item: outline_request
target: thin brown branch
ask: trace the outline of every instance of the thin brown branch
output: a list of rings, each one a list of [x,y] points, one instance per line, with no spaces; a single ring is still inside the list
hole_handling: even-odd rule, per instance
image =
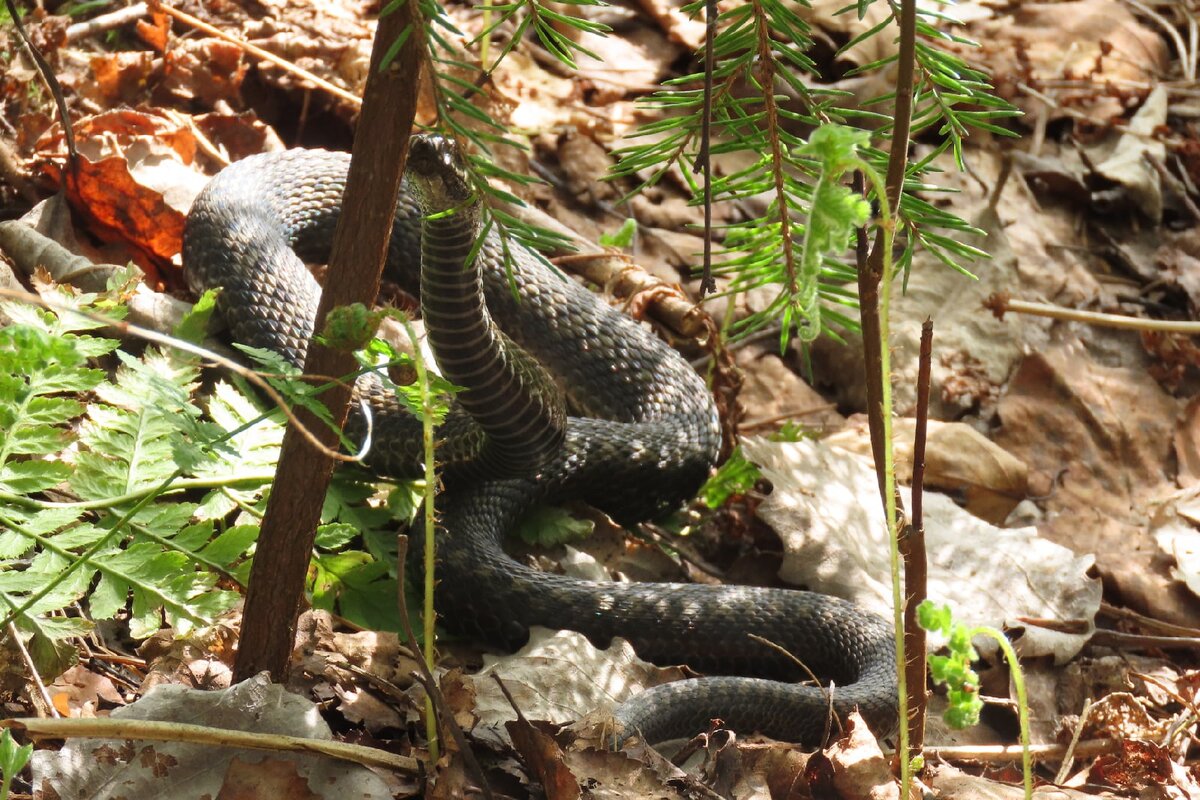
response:
[[[246,52],[260,59],[271,63],[311,83],[317,87],[357,107],[363,105],[363,100],[352,93],[335,85],[271,52],[231,35],[187,13],[171,7],[157,0],[150,0],[151,8],[169,15],[189,26],[234,45]],[[376,41],[379,35],[377,31]]]
[[[776,59],[772,49],[772,33],[768,23],[769,17],[760,0],[751,0],[754,7],[754,15],[757,40],[757,63],[754,71],[762,96],[765,115],[763,127],[767,137],[773,182],[774,204],[778,218],[780,240],[782,245],[786,282],[784,290],[790,298],[800,296],[795,254],[793,250],[791,216],[785,185],[784,162],[784,148],[780,136],[780,121],[775,92]]]
[[[415,113],[420,57],[424,40],[417,3],[408,2],[380,20],[374,41],[363,106],[342,203],[343,210],[335,230],[328,273],[313,329],[321,330],[326,315],[333,307],[374,302],[391,234],[394,211]],[[334,461],[313,452],[292,427],[284,435],[275,483],[262,525],[246,600],[241,645],[235,667],[235,678],[240,681],[264,670],[281,679],[288,664],[316,528]],[[305,372],[338,375],[356,372],[353,356],[315,343],[308,350]],[[346,417],[351,388],[339,385],[324,395],[333,422],[340,427]],[[383,66],[391,44],[405,34],[409,37],[394,60]],[[337,445],[336,431],[321,430],[327,447]],[[306,420],[313,415],[303,410],[300,417]]]
[[[931,376],[933,322],[927,319],[922,326],[917,387],[916,427],[913,454],[911,521],[898,542],[904,564],[905,592],[904,627],[906,662],[906,685],[910,693],[908,718],[910,754],[920,754],[923,748],[928,695],[925,664],[926,632],[917,622],[917,606],[927,598],[928,567],[923,524],[923,489]]]

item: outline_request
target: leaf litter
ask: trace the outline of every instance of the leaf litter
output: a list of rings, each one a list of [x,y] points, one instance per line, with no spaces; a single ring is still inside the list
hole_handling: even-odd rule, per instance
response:
[[[1006,157],[979,146],[967,150],[973,174],[945,176],[961,193],[946,201],[989,234],[979,245],[993,253],[971,281],[920,258],[892,318],[900,409],[911,410],[916,329],[927,314],[936,320],[934,414],[964,430],[934,433],[930,463],[929,534],[946,536],[951,547],[931,549],[939,586],[965,616],[1017,631],[1033,677],[1039,740],[1047,745],[1071,735],[1116,741],[1116,749],[1080,761],[1038,797],[1093,796],[1096,785],[1153,797],[1184,797],[1199,791],[1177,745],[1159,743],[1198,703],[1194,656],[1138,655],[1110,639],[1088,645],[1097,622],[1122,634],[1161,619],[1176,637],[1200,636],[1196,560],[1194,358],[1185,343],[982,312],[982,301],[996,293],[1102,310],[1197,310],[1186,203],[1152,162],[1174,156],[1190,171],[1194,160],[1188,96],[1156,82],[1180,65],[1160,22],[1129,3],[1077,0],[1065,3],[963,4],[966,33],[985,45],[962,55],[992,71],[1033,130],[1029,151],[1012,154],[1017,174],[993,197]],[[137,261],[155,288],[179,287],[176,258],[182,215],[205,176],[229,161],[349,120],[356,110],[217,38],[172,36],[170,21],[157,14],[136,22],[131,49],[112,53],[88,40],[71,40],[65,19],[47,16],[34,21],[42,42],[59,55],[59,75],[90,112],[78,125],[89,165],[72,192],[86,235],[126,249],[105,262]],[[598,750],[604,723],[582,738],[536,721],[575,721],[654,669],[637,663],[619,643],[602,653],[567,634],[545,631],[520,653],[497,658],[480,674],[453,667],[440,678],[457,717],[492,754],[488,774],[515,794],[540,781],[548,796],[693,796],[691,780],[647,751],[615,755]],[[637,57],[615,71],[590,62],[578,78],[556,73],[533,47],[495,76],[496,106],[519,128],[536,131],[533,154],[515,159],[550,167],[553,185],[518,190],[591,238],[621,225],[619,193],[598,184],[615,142],[640,119],[636,97],[698,42],[699,30],[672,9],[646,3],[652,23],[623,6],[608,14],[607,23],[640,30]],[[793,583],[876,601],[887,594],[880,573],[875,475],[862,460],[863,434],[852,426],[837,437],[838,445],[757,441],[747,446],[774,486],[769,498],[745,497],[740,539],[722,545],[729,575],[771,559]],[[327,617],[311,616],[298,647],[299,690],[316,699],[348,734],[408,747],[423,693],[410,680],[404,649],[391,634],[337,634]],[[845,796],[885,796],[889,779],[876,744],[860,737],[814,760],[783,746],[714,733],[697,745],[701,779],[730,797],[789,797],[826,790]],[[190,5],[209,22],[357,92],[365,74],[371,29],[361,3],[270,1],[251,11],[236,2]],[[820,343],[812,355],[819,395],[803,386],[800,356],[759,343],[742,347],[737,358],[757,392],[743,395],[748,419],[767,429],[794,414],[824,433],[844,425],[837,409],[861,410],[860,351],[851,334],[846,347]],[[117,682],[93,668],[76,665],[50,685],[54,705],[72,716],[106,715],[152,684],[220,686],[229,679],[235,622],[220,637],[155,633]],[[677,174],[632,206],[642,225],[634,253],[654,273],[675,282],[700,248]],[[0,82],[16,144],[29,171],[55,182],[63,144],[44,107],[19,90],[33,75],[18,61]],[[218,778],[227,793],[315,796],[311,776],[275,755],[248,772],[239,755]],[[39,776],[63,781],[105,778],[81,753],[79,741],[39,754]],[[946,797],[1008,797],[1012,788],[941,764],[927,778]],[[177,767],[159,744],[140,751],[148,770],[126,765],[114,744],[115,763],[153,794]],[[243,110],[243,97],[273,93],[304,108],[298,119],[272,125]],[[837,4],[814,4],[812,22],[831,43],[845,42],[872,22],[828,16]],[[430,796],[461,797],[470,784],[452,747],[437,768]],[[1146,615],[1113,623],[1099,603],[1103,596]],[[1008,696],[1009,678],[1002,669],[986,679],[989,693]],[[495,690],[488,669],[512,686],[517,709]],[[779,516],[788,505],[802,507],[803,527]],[[643,574],[672,577],[657,554]],[[192,713],[169,704],[155,712],[176,720]],[[283,723],[295,734],[314,706]],[[853,51],[853,64],[888,55]],[[241,787],[247,773],[272,789]],[[619,548],[622,560],[643,560],[635,548]],[[976,743],[1012,739],[984,730]],[[757,518],[780,529],[774,545]],[[469,651],[458,660],[473,669],[479,656]],[[871,93],[844,78],[842,89]],[[219,110],[194,116],[189,106]]]

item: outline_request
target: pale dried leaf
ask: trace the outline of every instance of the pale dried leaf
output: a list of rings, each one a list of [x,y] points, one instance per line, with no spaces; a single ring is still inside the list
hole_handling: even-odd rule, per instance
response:
[[[581,634],[535,627],[531,630],[530,641],[517,654],[501,657],[485,656],[485,666],[474,678],[476,693],[476,709],[479,720],[473,734],[492,742],[507,743],[508,736],[502,725],[518,716],[491,676],[495,675],[503,681],[521,712],[527,719],[563,723],[579,720],[593,710],[609,708],[646,687],[683,676],[678,669],[661,669],[638,659],[627,642],[618,639],[606,650],[598,650]]]
[[[227,778],[240,772],[239,765],[262,765],[258,796],[306,796],[343,800],[347,798],[390,798],[392,794],[382,780],[363,767],[321,756],[216,747],[192,743],[71,739],[59,750],[38,750],[33,757],[33,783],[44,796],[101,798],[179,798],[180,786],[187,785],[187,797],[220,796]],[[112,718],[169,721],[227,729],[329,740],[333,737],[314,704],[270,683],[265,673],[223,691],[203,691],[170,685],[156,687],[137,702],[113,712]],[[284,773],[271,777],[277,767]]]
[[[953,606],[956,619],[966,624],[1025,628],[1020,647],[1026,655],[1051,655],[1060,663],[1074,656],[1086,642],[1089,634],[1062,632],[1026,625],[1021,618],[1058,620],[1089,631],[1099,607],[1101,582],[1086,575],[1095,560],[1090,555],[1081,556],[1040,537],[1034,528],[1001,529],[970,515],[944,495],[927,492],[924,499],[930,599]],[[852,600],[891,618],[891,579],[886,531],[875,472],[866,460],[817,441],[781,443],[752,438],[743,443],[744,452],[774,485],[774,492],[758,507],[758,515],[780,534],[785,551],[781,577],[791,583]],[[901,490],[906,507],[912,506],[908,491]]]

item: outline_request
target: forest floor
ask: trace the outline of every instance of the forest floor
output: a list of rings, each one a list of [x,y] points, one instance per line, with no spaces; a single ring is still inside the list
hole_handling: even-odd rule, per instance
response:
[[[1097,326],[1078,319],[991,312],[1000,297],[1143,319],[1194,320],[1200,300],[1198,12],[1189,3],[1106,0],[958,4],[955,32],[983,44],[960,53],[1025,114],[1010,125],[1021,138],[971,137],[960,173],[948,157],[928,200],[959,215],[987,234],[971,243],[991,254],[966,277],[920,252],[890,311],[900,480],[910,478],[920,323],[935,323],[925,501],[930,595],[965,623],[1004,629],[1022,656],[1039,797],[1200,798],[1200,670],[1200,353],[1185,334]],[[351,760],[224,747],[218,742],[143,742],[131,727],[48,735],[17,787],[38,797],[187,796],[474,797],[482,773],[497,797],[899,797],[884,744],[851,724],[851,734],[812,756],[786,744],[713,732],[692,742],[683,770],[647,747],[614,754],[599,746],[603,720],[592,713],[628,692],[681,674],[642,663],[620,642],[601,652],[572,632],[537,631],[519,653],[494,654],[451,641],[438,673],[445,704],[479,760],[474,767],[452,741],[430,770],[415,661],[398,636],[351,612],[394,591],[340,584],[332,560],[314,566],[314,594],[339,595],[302,616],[288,694],[258,680],[229,687],[239,628],[236,609],[197,632],[165,615],[148,628],[131,607],[74,639],[65,660],[3,644],[5,717],[174,721],[252,731],[273,747],[276,732],[377,747],[401,760],[369,770]],[[354,0],[189,0],[176,6],[233,39],[141,5],[73,4],[30,15],[30,29],[63,86],[85,163],[68,199],[75,216],[64,224],[39,205],[40,233],[96,264],[138,264],[143,288],[124,291],[131,321],[167,332],[191,302],[178,260],[184,218],[194,196],[222,166],[254,153],[298,146],[349,150],[374,29],[373,4]],[[730,346],[719,376],[724,421],[763,480],[705,519],[685,541],[651,528],[635,538],[594,514],[591,536],[530,555],[549,567],[588,577],[794,585],[848,597],[891,618],[889,563],[866,422],[861,338],[849,331],[803,351],[760,336]],[[626,136],[650,119],[638,99],[692,66],[705,27],[660,0],[609,6],[572,6],[570,11],[614,28],[570,71],[530,37],[509,54],[477,99],[531,147],[497,155],[507,169],[545,181],[513,189],[531,207],[592,243],[635,219],[638,233],[623,253],[557,259],[655,325],[703,369],[715,351],[674,309],[700,300],[694,271],[703,219],[679,170],[628,201],[629,184],[605,179]],[[1009,668],[980,642],[984,722],[961,732],[940,723],[941,698],[932,697],[923,785],[938,798],[1021,797],[1016,705]],[[67,147],[54,107],[6,20],[0,94],[0,218],[16,220],[56,190]],[[885,35],[836,56],[837,48],[882,18],[834,14],[844,1],[815,0],[802,14],[812,27],[817,65],[831,77],[893,54]],[[49,291],[44,264],[1,237],[0,288]],[[769,296],[756,292],[703,302],[718,325],[761,309]],[[828,82],[860,99],[885,93],[886,72]],[[714,225],[762,213],[760,197],[714,208]],[[327,90],[238,42],[248,42],[329,82]],[[479,13],[455,5],[450,16],[465,32],[480,30]],[[729,175],[749,164],[717,155],[713,170]],[[10,570],[26,563],[7,550],[0,518],[0,555]],[[178,788],[183,763],[194,783]]]

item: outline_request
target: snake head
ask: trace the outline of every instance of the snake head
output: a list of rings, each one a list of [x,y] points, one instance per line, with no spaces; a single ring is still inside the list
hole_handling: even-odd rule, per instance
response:
[[[466,169],[465,161],[459,152],[454,140],[437,134],[419,134],[411,137],[407,162],[407,176],[423,210],[427,214],[450,211],[471,204],[475,197],[475,192]]]

